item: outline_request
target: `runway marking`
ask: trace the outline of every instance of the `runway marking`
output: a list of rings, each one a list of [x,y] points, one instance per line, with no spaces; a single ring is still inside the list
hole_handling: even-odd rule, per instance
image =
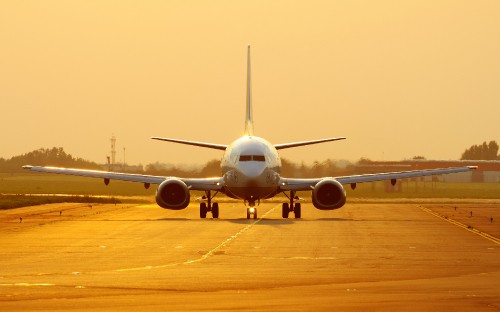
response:
[[[10,286],[27,287],[43,287],[56,286],[55,284],[39,283],[8,283],[6,284],[0,284],[0,286]]]
[[[197,259],[188,260],[183,262],[164,264],[165,265],[149,266],[135,268],[131,268],[121,269],[114,270],[114,272],[118,272],[137,271],[144,270],[159,269],[163,268],[176,266],[181,265],[187,265],[196,263],[201,262],[205,260],[213,255],[220,249],[224,247],[237,238],[256,224],[260,222],[268,215],[274,211],[279,205],[277,205],[264,214],[263,216],[257,219],[250,224],[245,227],[241,230],[224,241],[214,248],[210,250]]]
[[[75,275],[79,275],[100,273],[123,272],[137,271],[158,269],[177,266],[182,265],[187,265],[196,263],[201,262],[207,259],[218,252],[217,251],[224,247],[264,219],[268,215],[281,205],[277,205],[272,208],[261,217],[249,224],[241,230],[224,241],[214,248],[210,250],[198,258],[193,260],[186,260],[186,261],[153,266],[148,266],[133,268],[118,269],[110,271],[79,272],[72,272],[68,274]],[[34,287],[49,287],[60,286],[60,285],[44,283],[8,283],[4,284],[0,284],[0,286]],[[75,288],[84,288],[87,286],[80,285],[76,285]],[[178,246],[175,248],[183,248],[183,246]]]
[[[462,223],[457,221],[450,218],[445,217],[427,208],[419,206],[419,208],[426,212],[444,220],[452,224],[462,228],[466,230],[482,237],[495,243],[496,244],[500,245],[500,239],[489,234],[481,231],[472,227],[470,227]]]
[[[334,257],[310,257],[300,256],[296,256],[294,257],[262,257],[262,259],[271,260],[338,260],[338,258]]]

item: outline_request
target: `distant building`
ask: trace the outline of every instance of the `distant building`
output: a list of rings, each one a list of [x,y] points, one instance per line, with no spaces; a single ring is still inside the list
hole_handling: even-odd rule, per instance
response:
[[[441,175],[437,177],[437,181],[446,182],[477,182],[500,183],[500,161],[472,160],[455,161],[429,160],[405,160],[401,161],[369,161],[363,162],[357,165],[356,168],[357,173],[378,173],[383,172],[406,171],[432,169],[453,167],[472,166],[478,166],[478,169],[473,171],[451,174]],[[436,181],[436,177],[428,176],[429,177],[416,178],[420,181]]]

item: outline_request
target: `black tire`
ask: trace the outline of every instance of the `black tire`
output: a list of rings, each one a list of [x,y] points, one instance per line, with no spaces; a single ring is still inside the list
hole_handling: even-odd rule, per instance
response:
[[[282,206],[282,216],[284,219],[288,218],[289,214],[289,204],[287,203],[283,203]]]
[[[294,212],[296,220],[297,218],[301,218],[301,203],[296,203],[294,207]]]
[[[200,203],[200,218],[204,219],[205,217],[206,219],[207,211],[207,207],[206,203]]]
[[[212,204],[212,214],[213,218],[217,219],[219,216],[219,206],[217,202],[216,202]]]

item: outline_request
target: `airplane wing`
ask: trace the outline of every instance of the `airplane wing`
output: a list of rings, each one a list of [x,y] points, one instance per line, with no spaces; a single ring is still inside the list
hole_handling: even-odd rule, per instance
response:
[[[458,167],[438,169],[421,170],[397,172],[370,174],[357,175],[334,177],[332,178],[344,185],[349,184],[387,180],[402,179],[407,178],[446,174],[454,173],[465,172],[477,169],[477,166],[467,166],[465,167]],[[281,178],[280,183],[280,191],[286,191],[290,190],[297,191],[304,191],[313,189],[315,185],[325,178],[300,179],[292,178]]]
[[[33,166],[27,165],[22,167],[33,171],[69,175],[88,177],[99,178],[106,180],[118,180],[136,182],[148,184],[160,184],[164,181],[173,177],[168,177],[148,175],[135,174],[114,172],[94,170],[75,169],[69,168]],[[184,182],[190,190],[221,190],[223,187],[223,178],[175,178]]]
[[[326,142],[342,140],[347,139],[344,137],[340,137],[338,138],[331,138],[315,140],[287,143],[279,144],[275,144],[274,146],[277,150],[295,147],[309,145],[321,143]]]

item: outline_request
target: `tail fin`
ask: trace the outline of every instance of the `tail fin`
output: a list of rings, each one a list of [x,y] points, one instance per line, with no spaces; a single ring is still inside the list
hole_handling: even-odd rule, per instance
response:
[[[251,90],[251,72],[250,51],[250,45],[248,45],[247,66],[247,77],[246,110],[245,131],[245,135],[249,136],[253,136],[253,115],[252,111]]]

